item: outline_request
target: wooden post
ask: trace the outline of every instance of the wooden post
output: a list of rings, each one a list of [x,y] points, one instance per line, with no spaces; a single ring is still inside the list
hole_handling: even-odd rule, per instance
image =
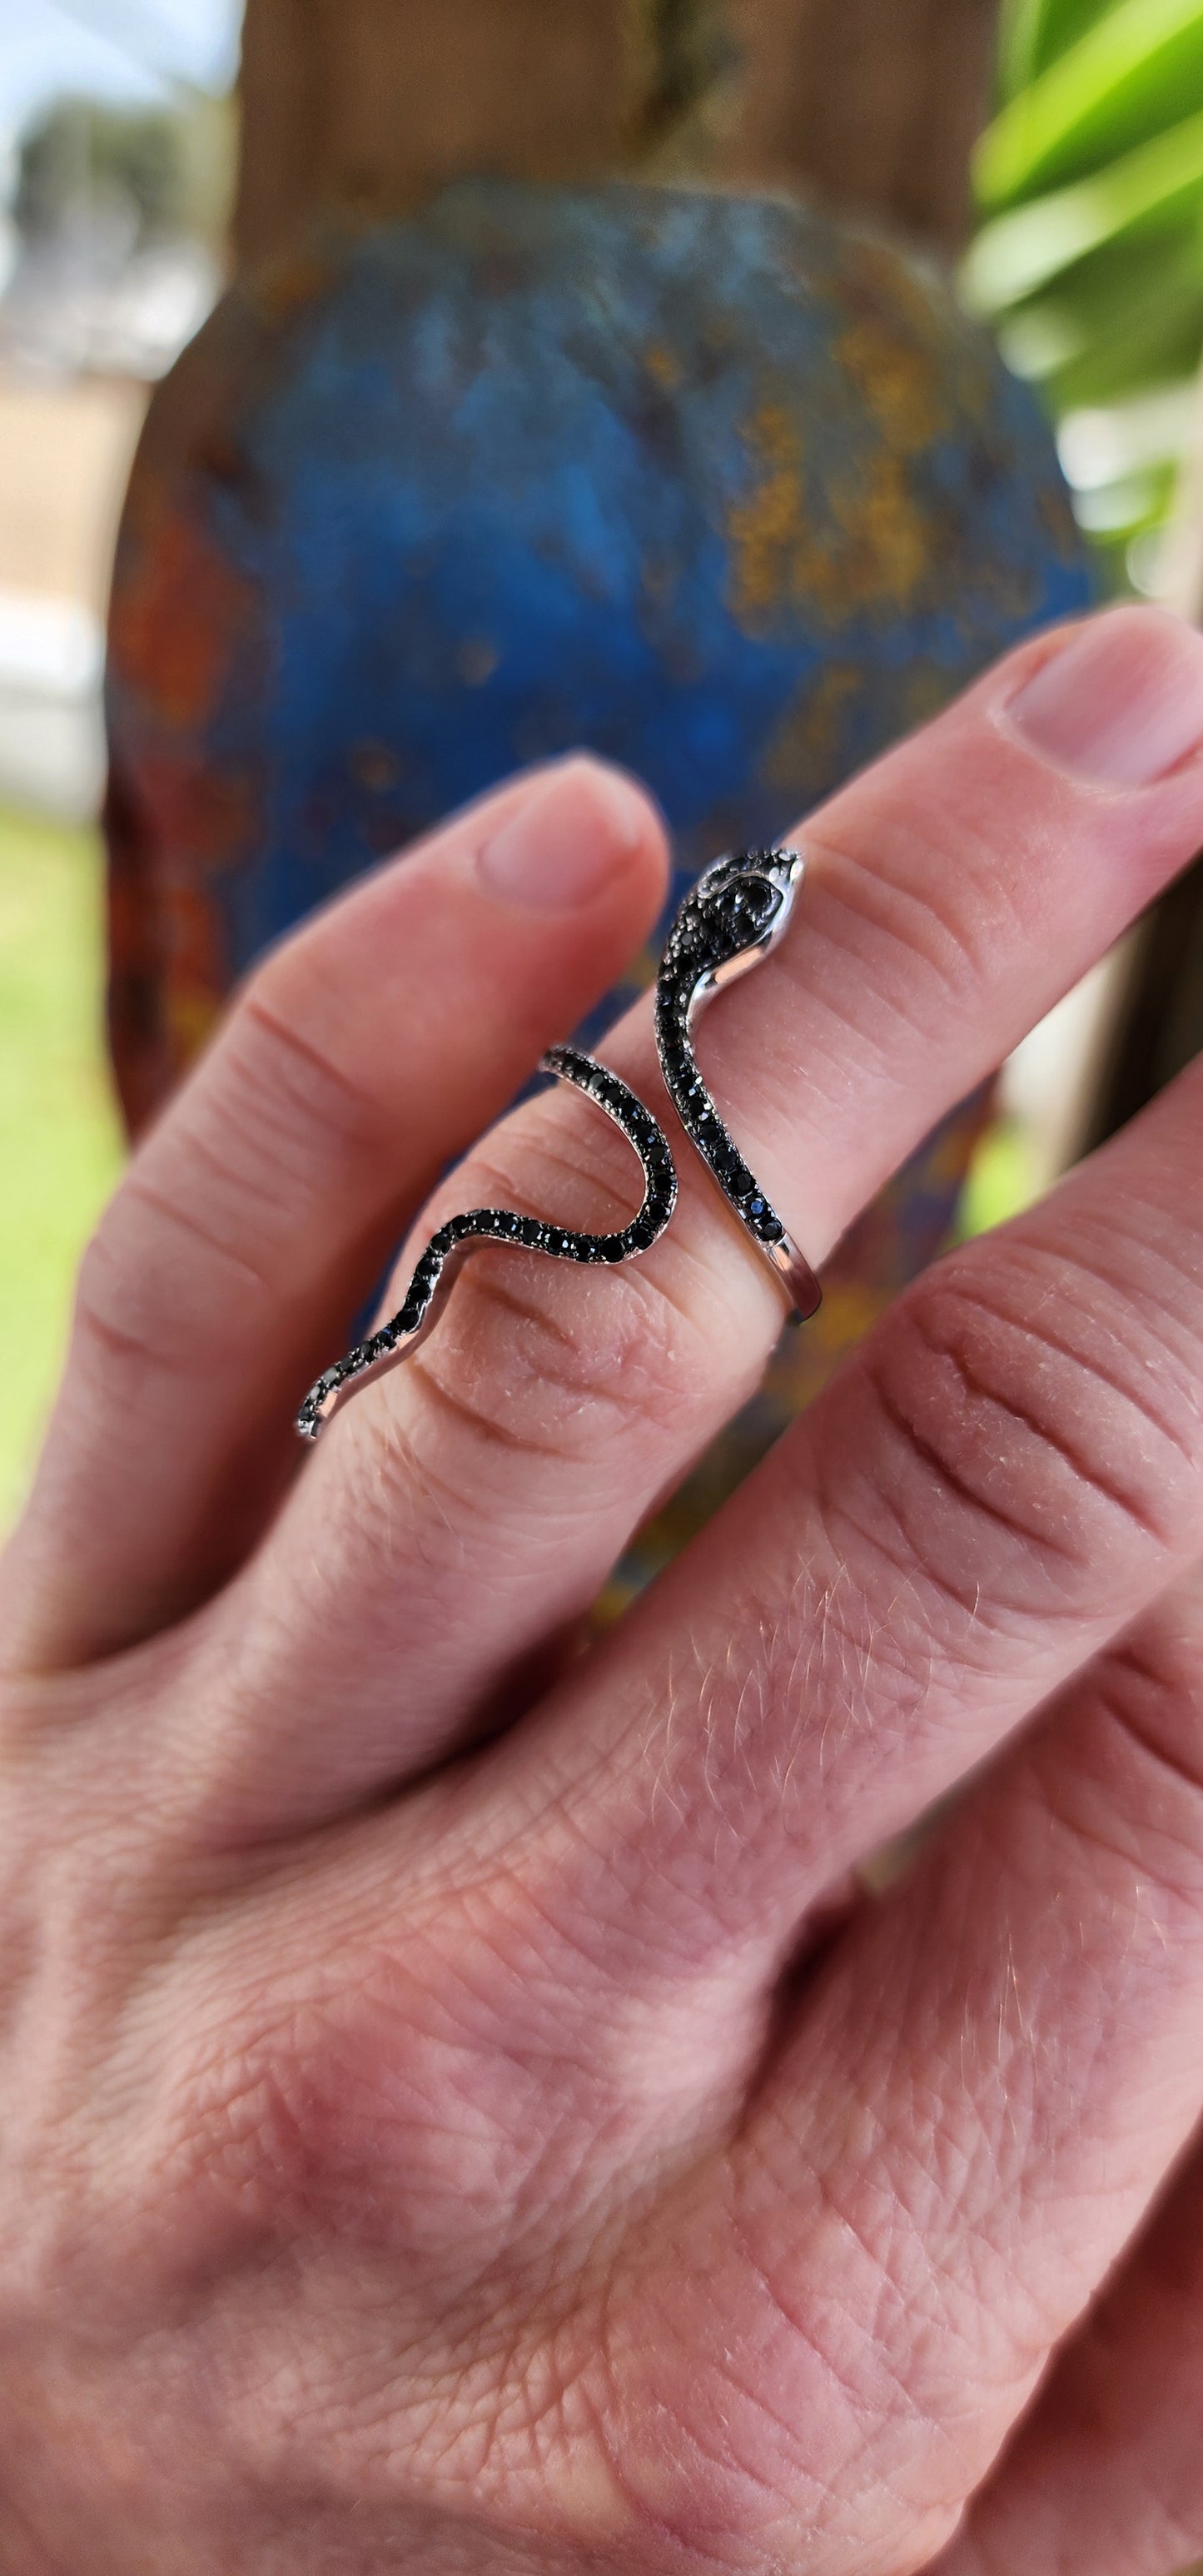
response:
[[[727,176],[790,185],[839,210],[884,218],[910,235],[956,251],[971,232],[970,149],[989,116],[998,0],[730,0],[736,36],[743,55],[741,107],[725,158]]]
[[[944,248],[957,248],[969,229],[968,155],[987,112],[997,0],[249,0],[244,34],[242,166],[234,239],[240,263],[277,250],[322,206],[368,217],[406,211],[464,172],[586,182],[625,168],[791,187],[839,209],[873,215]]]
[[[327,206],[365,218],[404,212],[464,172],[580,181],[609,173],[625,159],[627,131],[638,113],[641,11],[628,0],[249,0],[244,35],[242,82],[243,142],[234,244],[240,265],[282,248],[305,218]]]

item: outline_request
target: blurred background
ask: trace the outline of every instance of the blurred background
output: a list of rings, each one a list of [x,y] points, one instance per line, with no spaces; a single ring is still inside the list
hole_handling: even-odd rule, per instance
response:
[[[673,824],[682,880],[729,842],[776,833],[863,758],[931,711],[1014,637],[1107,595],[1142,594],[1196,618],[1203,601],[1203,0],[710,0],[250,0],[244,26],[236,0],[26,0],[0,33],[0,1095],[0,1524],[17,1505],[62,1351],[74,1261],[138,1125],[158,1107],[262,942],[451,804],[523,760],[585,739],[649,777]],[[1196,873],[928,1146],[836,1259],[821,1331],[780,1359],[763,1398],[624,1572],[629,1589],[710,1505],[902,1282],[951,1232],[996,1222],[1148,1096],[1203,1039],[1203,896]]]
[[[61,1354],[74,1260],[120,1168],[123,1140],[103,1035],[104,956],[100,816],[105,770],[102,692],[105,617],[118,510],[150,390],[207,315],[225,277],[236,154],[239,14],[230,0],[28,0],[0,29],[0,1174],[0,1365],[9,1396],[0,1433],[0,1526],[16,1509]]]

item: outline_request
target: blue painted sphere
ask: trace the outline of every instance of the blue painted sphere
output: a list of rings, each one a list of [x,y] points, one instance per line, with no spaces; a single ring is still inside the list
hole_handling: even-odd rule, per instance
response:
[[[416,219],[309,246],[286,265],[228,297],[156,397],[132,483],[117,563],[110,678],[117,1055],[135,1108],[179,1069],[233,977],[278,932],[371,862],[522,763],[584,743],[637,771],[663,802],[684,876],[728,845],[772,841],[847,773],[934,709],[1014,637],[1087,602],[1089,585],[1045,425],[933,268],[791,202],[620,184],[579,192],[479,182],[454,186]]]

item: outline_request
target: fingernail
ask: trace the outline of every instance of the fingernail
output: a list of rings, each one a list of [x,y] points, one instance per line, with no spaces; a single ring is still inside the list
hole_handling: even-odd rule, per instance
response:
[[[567,910],[593,897],[606,877],[636,848],[646,829],[646,807],[637,790],[617,773],[585,756],[567,761],[553,769],[478,853],[478,869],[488,890],[512,902],[535,908]]]
[[[1135,606],[1111,611],[1077,631],[1009,703],[1009,722],[1041,752],[1066,769],[1094,782],[1128,786],[1150,785],[1175,767],[1203,741],[1203,638],[1166,612]]]

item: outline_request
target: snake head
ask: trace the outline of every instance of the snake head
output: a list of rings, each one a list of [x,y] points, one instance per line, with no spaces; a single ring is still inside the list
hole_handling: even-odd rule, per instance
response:
[[[700,878],[694,897],[699,920],[705,925],[710,989],[715,989],[760,961],[777,943],[785,930],[804,871],[804,860],[797,851],[780,849],[750,851],[721,859]]]

